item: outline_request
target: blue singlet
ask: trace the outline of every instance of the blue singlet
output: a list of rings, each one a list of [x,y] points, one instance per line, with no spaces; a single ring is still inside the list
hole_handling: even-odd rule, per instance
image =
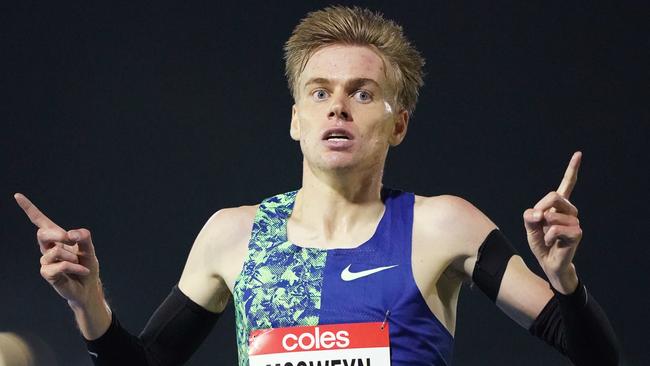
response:
[[[301,247],[287,240],[286,228],[295,200],[296,191],[274,196],[263,201],[260,205],[255,218],[247,257],[242,271],[236,281],[234,293],[240,366],[248,366],[248,337],[250,330],[294,326],[362,322],[381,322],[385,320],[389,323],[391,350],[391,365],[396,366],[435,366],[450,365],[454,338],[429,309],[414,280],[411,261],[414,194],[385,188],[382,192],[385,210],[373,236],[359,247],[348,249],[326,249]]]

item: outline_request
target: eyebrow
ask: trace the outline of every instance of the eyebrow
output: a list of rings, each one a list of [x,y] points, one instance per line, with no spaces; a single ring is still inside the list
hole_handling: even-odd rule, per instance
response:
[[[344,84],[347,89],[355,89],[368,84],[371,84],[379,88],[381,88],[379,84],[375,80],[368,78],[357,78],[349,80]],[[309,79],[305,84],[304,87],[307,87],[314,84],[319,85],[329,85],[332,83],[330,79],[319,77]]]

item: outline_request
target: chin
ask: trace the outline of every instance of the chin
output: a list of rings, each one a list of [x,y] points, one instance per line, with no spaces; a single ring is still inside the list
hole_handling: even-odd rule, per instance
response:
[[[350,162],[344,162],[338,161],[336,162],[332,162],[324,164],[322,167],[324,170],[341,171],[348,171],[353,170],[356,166],[357,165]]]
[[[358,165],[357,162],[349,157],[339,156],[330,156],[321,159],[316,165],[319,170],[328,171],[343,172],[347,172],[354,169]]]

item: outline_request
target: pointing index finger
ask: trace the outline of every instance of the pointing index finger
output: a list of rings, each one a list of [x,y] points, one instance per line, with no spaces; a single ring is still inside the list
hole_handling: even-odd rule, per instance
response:
[[[565,198],[568,199],[572,192],[577,180],[579,167],[581,162],[582,154],[580,151],[574,153],[570,161],[566,170],[563,178],[557,190],[560,195]]]
[[[33,224],[40,228],[60,228],[57,224],[52,221],[35,206],[27,197],[19,193],[15,193],[14,197],[18,204],[23,210]]]

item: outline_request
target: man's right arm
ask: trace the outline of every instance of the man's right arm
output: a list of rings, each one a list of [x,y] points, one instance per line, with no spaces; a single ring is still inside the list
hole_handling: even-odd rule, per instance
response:
[[[179,283],[152,316],[141,334],[137,337],[130,334],[123,328],[106,303],[99,278],[99,268],[89,231],[84,229],[65,231],[50,220],[24,196],[17,194],[15,199],[33,223],[40,228],[37,235],[42,254],[41,261],[41,274],[69,304],[73,311],[81,332],[88,344],[88,349],[96,365],[121,365],[126,364],[149,365],[173,365],[185,362],[209,333],[226,305],[230,295],[224,276],[234,279],[238,262],[243,260],[255,210],[252,206],[219,211],[207,222],[196,239]],[[220,263],[229,263],[221,268]]]
[[[122,365],[126,363],[148,365],[177,365],[186,362],[209,334],[227,304],[230,297],[229,286],[241,269],[247,249],[252,223],[256,210],[254,206],[240,207],[220,210],[209,219],[195,240],[179,282],[154,313],[138,337],[131,335],[122,328],[114,315],[106,333],[99,338],[88,342],[88,349],[96,365]]]

